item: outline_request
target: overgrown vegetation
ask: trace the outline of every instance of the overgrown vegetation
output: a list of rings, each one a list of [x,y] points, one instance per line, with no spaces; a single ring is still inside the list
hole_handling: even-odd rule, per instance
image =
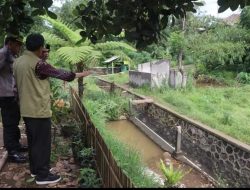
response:
[[[91,90],[87,90],[85,93],[85,97],[87,102],[90,107],[87,107],[91,110],[94,110],[101,114],[104,118],[110,121],[114,120],[118,120],[120,116],[128,113],[129,105],[128,101],[126,98],[119,96],[121,95],[118,94],[122,92],[115,92],[110,94],[102,90],[97,87],[93,87],[94,83],[89,84],[89,81],[87,85],[91,85]]]
[[[81,185],[80,184],[80,188],[100,188],[101,184],[101,179],[98,178],[96,174],[96,171],[90,168],[83,168],[81,169],[80,170],[79,181]]]
[[[110,109],[110,106],[106,106],[103,101],[107,100],[110,102],[114,102],[113,105],[115,104],[120,105],[124,105],[121,107],[117,107],[116,109],[121,110],[123,114],[125,109],[127,111],[128,100],[115,92],[117,94],[110,95],[106,92],[102,91],[94,82],[93,80],[88,80],[84,97],[84,104],[88,110],[92,121],[98,129],[111,151],[116,160],[125,173],[132,181],[136,187],[156,187],[160,186],[144,173],[144,166],[139,155],[139,153],[134,150],[121,142],[107,130],[105,128],[107,121],[111,119],[109,115],[106,111]]]
[[[150,96],[156,99],[162,104],[167,106],[180,113],[188,116],[209,126],[225,133],[233,137],[249,144],[250,144],[249,136],[250,134],[249,126],[250,120],[250,109],[249,111],[250,100],[246,97],[250,97],[250,85],[225,86],[223,85],[214,86],[212,82],[211,86],[203,86],[200,83],[198,87],[192,84],[185,89],[174,89],[167,87],[151,89],[149,86],[146,86],[132,90],[143,95]],[[112,81],[121,80],[121,78],[127,79],[126,74],[118,74],[111,76],[105,78],[108,79],[112,79]],[[128,82],[125,79],[123,84]]]

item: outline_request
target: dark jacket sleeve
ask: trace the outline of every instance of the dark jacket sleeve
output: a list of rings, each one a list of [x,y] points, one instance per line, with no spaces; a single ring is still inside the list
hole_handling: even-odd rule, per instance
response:
[[[0,53],[0,70],[3,68],[6,63],[5,58],[5,57],[4,53]]]
[[[50,77],[55,78],[70,82],[71,80],[72,82],[75,78],[75,73],[61,69],[54,68],[53,66],[43,61],[39,61],[36,66],[35,71],[36,75],[41,79],[47,79],[45,78]]]

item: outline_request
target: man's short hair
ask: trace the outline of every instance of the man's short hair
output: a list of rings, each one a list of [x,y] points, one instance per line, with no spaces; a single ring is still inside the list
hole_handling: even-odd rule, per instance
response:
[[[45,47],[47,50],[50,50],[50,44],[46,44]]]
[[[30,51],[35,51],[44,46],[45,42],[44,38],[41,34],[37,33],[33,33],[29,35],[28,36],[26,40],[26,49]]]
[[[4,42],[6,46],[10,41],[14,42],[18,42],[22,44],[23,44],[23,37],[22,36],[9,33],[8,33],[5,38],[5,42]]]

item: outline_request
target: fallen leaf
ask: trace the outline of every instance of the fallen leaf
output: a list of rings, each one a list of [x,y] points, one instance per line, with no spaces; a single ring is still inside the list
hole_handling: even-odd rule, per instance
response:
[[[28,183],[30,183],[34,181],[36,179],[34,178],[29,178],[29,179],[25,181]]]
[[[49,184],[48,187],[54,187],[58,184],[56,183],[51,183],[53,184]]]

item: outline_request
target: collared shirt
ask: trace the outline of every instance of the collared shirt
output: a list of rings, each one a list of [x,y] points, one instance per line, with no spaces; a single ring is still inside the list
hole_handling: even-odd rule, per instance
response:
[[[11,97],[15,96],[15,87],[14,89],[15,83],[13,75],[13,63],[15,58],[8,49],[7,46],[6,46],[1,49],[0,50],[0,97]]]
[[[43,80],[49,77],[56,78],[69,82],[74,80],[75,78],[75,73],[63,70],[64,69],[57,69],[55,68],[51,65],[42,60],[40,60],[37,64],[35,70],[35,72],[39,79]]]

